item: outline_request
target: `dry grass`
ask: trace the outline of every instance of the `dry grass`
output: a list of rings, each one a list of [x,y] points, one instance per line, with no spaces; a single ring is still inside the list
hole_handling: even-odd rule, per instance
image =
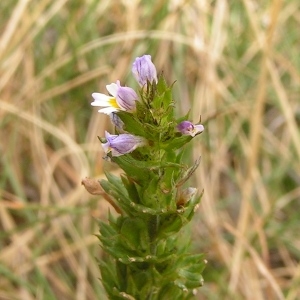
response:
[[[97,230],[96,218],[105,218],[108,205],[96,197],[89,196],[80,184],[82,177],[102,177],[103,164],[100,147],[96,137],[111,125],[108,119],[98,114],[90,105],[92,91],[105,91],[105,85],[118,79],[130,86],[136,86],[130,75],[130,67],[134,57],[147,53],[151,54],[158,70],[163,70],[170,83],[175,80],[174,97],[178,102],[178,113],[185,113],[191,105],[193,120],[198,122],[200,114],[207,131],[193,143],[194,156],[202,155],[202,163],[195,177],[195,184],[206,191],[193,227],[195,251],[207,252],[208,265],[204,274],[205,284],[199,293],[199,299],[284,299],[291,300],[300,298],[300,246],[299,223],[300,195],[300,137],[299,133],[300,113],[300,71],[299,48],[300,5],[298,1],[211,1],[114,1],[21,0],[17,1],[1,1],[0,72],[0,248],[0,299],[106,299],[98,280],[99,274],[95,258],[101,255],[97,240],[93,235]],[[105,162],[105,169],[114,168]]]

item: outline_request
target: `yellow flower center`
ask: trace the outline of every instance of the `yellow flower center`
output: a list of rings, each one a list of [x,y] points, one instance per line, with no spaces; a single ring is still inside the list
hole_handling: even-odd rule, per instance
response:
[[[110,106],[116,108],[116,109],[120,109],[120,107],[117,102],[116,99],[116,98],[111,97],[108,102],[109,102]]]

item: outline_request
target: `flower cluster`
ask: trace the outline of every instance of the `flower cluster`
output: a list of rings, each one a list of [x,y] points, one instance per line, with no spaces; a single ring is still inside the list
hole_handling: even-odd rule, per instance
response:
[[[122,131],[124,123],[118,116],[118,112],[124,111],[133,114],[136,112],[136,101],[139,101],[137,93],[130,87],[121,86],[120,82],[118,79],[116,83],[112,83],[106,86],[109,96],[101,93],[93,93],[92,96],[95,100],[90,105],[95,106],[104,107],[97,111],[109,115],[113,123],[119,131]],[[118,156],[129,153],[135,150],[136,148],[148,145],[147,140],[143,137],[125,133],[117,135],[112,135],[107,132],[105,132],[106,141],[103,140],[102,146],[106,154],[111,153],[111,156]],[[144,88],[148,85],[155,86],[158,82],[156,67],[152,62],[150,55],[145,55],[141,57],[137,57],[133,63],[132,72],[139,85]],[[194,137],[204,131],[204,126],[200,124],[196,125],[189,121],[185,120],[176,125],[176,129],[183,135],[188,135]]]

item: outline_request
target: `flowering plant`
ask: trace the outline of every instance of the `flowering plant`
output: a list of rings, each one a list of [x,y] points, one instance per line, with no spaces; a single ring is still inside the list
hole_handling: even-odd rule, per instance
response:
[[[190,167],[182,163],[183,146],[196,136],[203,132],[204,128],[201,124],[195,125],[187,120],[188,116],[177,120],[174,115],[174,103],[171,90],[162,76],[158,76],[150,55],[145,55],[134,60],[132,71],[140,86],[139,95],[131,88],[121,86],[119,81],[107,86],[110,96],[98,93],[93,94],[94,101],[92,105],[105,107],[98,111],[109,114],[116,129],[116,134],[105,133],[105,138],[99,138],[105,153],[105,158],[118,165],[124,172],[120,177],[107,173],[107,180],[101,180],[100,184],[109,202],[113,204],[119,214],[117,217],[110,213],[108,224],[101,221],[99,238],[106,257],[99,263],[104,287],[110,299],[188,299],[203,282],[201,274],[205,265],[203,254],[191,254],[188,249],[189,244],[181,235],[181,230],[193,217],[201,198],[196,188],[186,186],[186,183],[199,164],[199,159]]]

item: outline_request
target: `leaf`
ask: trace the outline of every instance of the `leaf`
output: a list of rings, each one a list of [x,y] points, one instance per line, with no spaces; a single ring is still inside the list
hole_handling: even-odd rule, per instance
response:
[[[173,214],[171,214],[162,219],[161,222],[159,230],[157,235],[160,238],[168,236],[178,232],[182,227],[184,224],[182,217],[177,213]]]
[[[108,259],[104,261],[104,260],[99,261],[99,266],[101,274],[102,280],[103,285],[108,294],[111,295],[113,294],[113,289],[114,287],[118,287],[117,280],[116,272],[115,268],[114,263],[109,257]]]
[[[176,186],[178,187],[184,184],[192,175],[195,171],[199,165],[200,163],[201,157],[199,157],[195,162],[193,166],[188,169],[183,175],[181,179],[181,180],[178,181]]]
[[[145,221],[139,218],[131,219],[133,218],[126,218],[123,223],[121,228],[120,233],[122,237],[125,241],[132,249],[136,249],[138,251],[144,251],[148,253],[149,253],[149,249],[150,241],[148,233],[147,225],[146,225]]]
[[[118,296],[118,298],[115,298],[115,297],[111,299],[117,299],[121,298],[119,299],[134,300],[138,300],[135,297],[123,291],[122,292],[120,291],[116,288],[113,289],[113,294],[114,296]]]
[[[182,289],[174,284],[175,283],[168,283],[160,289],[160,291],[157,297],[157,299],[162,300],[168,300],[172,299],[173,300],[177,300],[185,299],[183,293]]]
[[[134,159],[129,155],[123,155],[121,156],[112,158],[112,161],[115,162],[124,170],[126,174],[134,180],[139,183],[149,180],[150,175],[147,171],[145,165],[141,162]]]
[[[132,134],[139,136],[145,137],[146,135],[144,129],[143,123],[142,123],[132,114],[127,112],[121,111],[117,113],[117,114],[124,123],[124,130],[131,133]]]
[[[136,203],[140,203],[140,197],[139,193],[137,189],[137,187],[133,180],[132,180],[126,176],[125,175],[121,175],[121,178],[124,185],[127,190],[129,198],[134,202]]]
[[[183,135],[179,133],[176,133],[172,138],[172,140],[170,141],[166,141],[166,142],[162,144],[162,148],[167,151],[173,151],[181,148],[186,144],[192,140],[192,136],[188,135]]]

